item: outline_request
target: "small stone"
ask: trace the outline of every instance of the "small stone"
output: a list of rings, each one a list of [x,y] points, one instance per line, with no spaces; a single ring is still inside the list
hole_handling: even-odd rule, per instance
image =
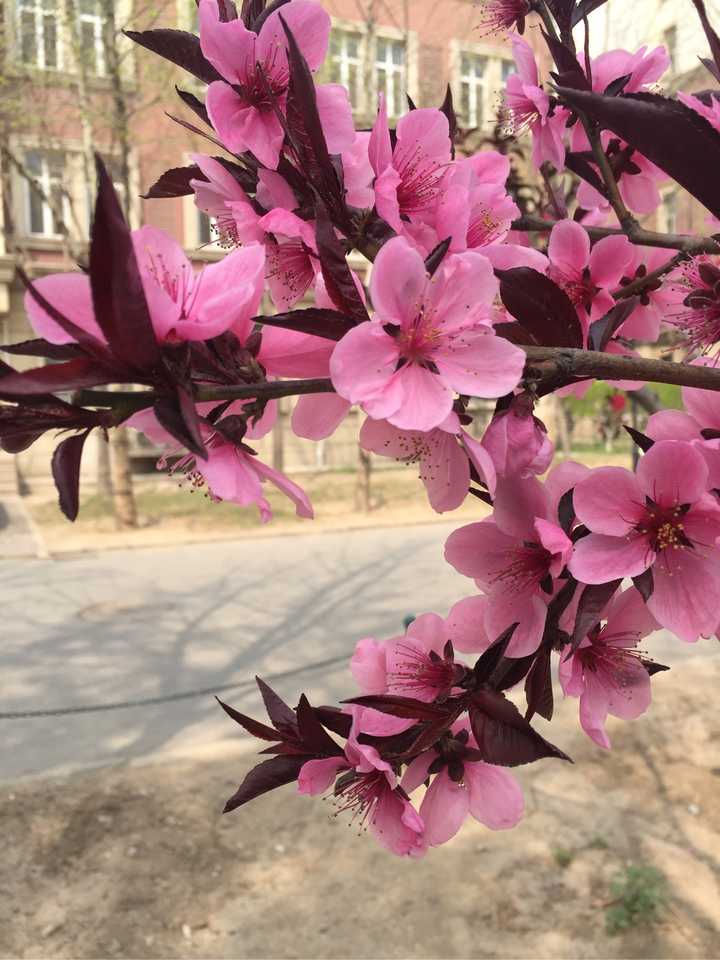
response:
[[[279,854],[281,854],[285,853],[286,848],[283,844],[279,843],[278,843],[274,845],[274,850]]]
[[[144,941],[147,946],[152,946],[154,942],[155,938],[154,935],[147,935],[144,937]]]
[[[11,801],[15,800],[16,797],[14,793],[9,793],[8,796],[8,800]]]
[[[132,857],[136,856],[137,852],[137,848],[135,846],[131,846],[126,850],[127,856]]]
[[[700,811],[700,807],[694,803],[690,803],[687,808],[689,813],[693,816],[699,815]]]
[[[63,926],[63,922],[52,922],[47,924],[42,928],[41,932],[41,936],[44,940],[54,933],[58,931]]]
[[[192,929],[187,923],[183,923],[181,928],[182,934],[185,940],[191,941],[192,937]]]
[[[112,824],[113,820],[112,816],[108,814],[98,814],[97,819],[100,824],[104,825],[108,825]]]

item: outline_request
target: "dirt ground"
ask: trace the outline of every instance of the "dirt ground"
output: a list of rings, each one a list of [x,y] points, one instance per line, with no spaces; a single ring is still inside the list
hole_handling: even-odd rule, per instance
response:
[[[720,716],[715,706],[720,660],[712,658],[659,676],[651,714],[631,724],[610,723],[613,752],[600,751],[577,730],[576,701],[561,702],[552,737],[575,759],[575,766],[551,760],[521,769],[528,813],[520,827],[509,833],[492,833],[470,820],[457,839],[418,862],[398,861],[331,815],[328,803],[295,797],[290,786],[223,818],[220,807],[252,760],[248,752],[93,771],[62,780],[29,781],[0,786],[0,955],[7,957],[64,958],[118,957],[369,958],[382,957],[495,958],[714,958],[720,955]],[[611,880],[630,865],[653,865],[666,876],[671,898],[656,926],[636,926],[615,938],[605,933],[605,909],[612,903]]]

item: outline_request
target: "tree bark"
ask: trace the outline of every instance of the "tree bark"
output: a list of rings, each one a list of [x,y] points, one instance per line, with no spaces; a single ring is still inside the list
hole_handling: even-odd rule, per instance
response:
[[[356,476],[355,503],[356,510],[368,513],[372,510],[371,495],[371,480],[372,466],[371,455],[365,451],[360,447],[358,447],[358,467]]]
[[[128,432],[126,428],[119,428],[114,431],[111,441],[112,453],[112,467],[113,497],[116,526],[120,529],[128,529],[137,527],[137,510],[133,491]]]

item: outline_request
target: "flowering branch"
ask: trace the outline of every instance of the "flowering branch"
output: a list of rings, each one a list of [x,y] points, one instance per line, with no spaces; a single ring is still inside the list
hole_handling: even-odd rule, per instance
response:
[[[631,238],[634,243],[645,246],[675,249],[689,255],[693,255],[705,253],[720,254],[720,243],[711,237],[657,232],[638,227],[633,229]],[[511,226],[512,230],[549,233],[559,221],[526,215],[514,221]],[[593,241],[607,237],[628,235],[626,231],[618,228],[581,225]]]

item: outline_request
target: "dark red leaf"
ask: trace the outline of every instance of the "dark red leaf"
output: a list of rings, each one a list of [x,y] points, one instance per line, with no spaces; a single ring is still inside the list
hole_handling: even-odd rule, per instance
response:
[[[205,460],[209,457],[201,435],[198,416],[196,407],[191,397],[183,387],[178,386],[175,396],[170,395],[159,398],[155,403],[153,409],[160,425],[186,448],[197,456]]]
[[[79,509],[79,492],[81,459],[84,445],[91,430],[87,430],[82,433],[67,438],[60,443],[54,451],[51,463],[52,474],[59,496],[59,505],[64,515],[72,522],[76,519]]]
[[[552,719],[554,704],[551,671],[551,660],[549,650],[542,648],[538,654],[527,676],[525,684],[525,692],[527,703],[527,711],[524,718],[530,721],[536,712],[548,721]]]
[[[143,199],[169,198],[192,195],[194,190],[190,183],[191,179],[207,181],[207,179],[200,169],[198,165],[194,164],[189,166],[174,168],[165,171],[155,183],[151,186],[146,194],[142,195]]]
[[[653,593],[654,589],[654,580],[652,567],[650,567],[642,573],[632,578],[634,586],[637,589],[645,603],[649,600]]]
[[[578,348],[582,347],[582,332],[575,308],[565,292],[546,276],[529,267],[519,267],[506,270],[497,270],[496,273],[500,279],[500,295],[506,309],[533,337],[539,345]]]
[[[475,694],[469,712],[471,727],[480,751],[487,762],[504,766],[514,766],[532,762],[545,757],[554,757],[566,760],[571,760],[564,752],[544,739],[523,717],[513,703],[500,693],[482,689]]]
[[[440,109],[445,115],[448,120],[449,128],[449,135],[451,143],[451,153],[453,160],[455,157],[455,142],[458,131],[458,125],[457,118],[454,107],[452,92],[450,85],[448,84],[446,90],[446,94]]]
[[[613,97],[558,86],[558,93],[566,104],[579,110],[602,127],[613,132],[662,169],[702,203],[715,215],[720,215],[720,178],[716,175],[720,164],[720,134],[701,116],[681,102],[665,98],[656,94],[639,93]]]
[[[59,361],[73,359],[82,356],[83,352],[77,344],[54,344],[42,339],[33,339],[13,344],[0,345],[0,350],[13,355],[34,356]]]
[[[285,756],[281,755],[262,762],[252,769],[246,776],[238,789],[226,803],[223,812],[227,813],[237,808],[258,796],[268,792],[276,788],[297,780],[301,768],[306,761],[312,758],[300,756]]]
[[[485,650],[475,663],[473,670],[477,684],[481,684],[487,682],[498,666],[503,657],[508,644],[517,627],[517,622],[505,630],[494,642],[490,647]]]
[[[281,8],[291,0],[274,0],[258,14],[251,27],[252,31],[258,34],[267,19],[272,13]]]
[[[326,206],[333,222],[347,232],[351,227],[337,170],[331,161],[318,111],[314,79],[306,61],[281,12],[279,16],[288,41],[288,59],[290,71],[290,84],[286,109],[286,128],[298,158],[301,169]]]
[[[277,741],[280,735],[277,730],[241,713],[222,701],[217,697],[215,698],[224,711],[238,724],[255,737],[267,741]]]
[[[561,76],[564,86],[587,90],[591,89],[589,82],[573,51],[559,39],[549,35],[543,30],[543,37],[555,62],[558,72]]]
[[[573,499],[573,489],[571,488],[564,493],[561,497],[558,504],[558,518],[559,524],[565,533],[569,535],[575,520],[575,513]]]
[[[334,341],[338,341],[355,326],[352,321],[345,315],[336,311],[327,309],[312,307],[269,316],[258,316],[254,318],[254,322],[264,325],[275,326],[310,334]]]
[[[608,0],[579,0],[571,16],[571,26],[574,27],[579,23],[593,11],[603,5]]]
[[[713,63],[715,70],[710,71],[716,78],[720,77],[720,38],[711,24],[708,18],[704,0],[692,0],[699,17],[708,42],[713,59]]]
[[[316,716],[323,726],[332,731],[345,738],[349,736],[352,725],[352,717],[335,707],[325,706],[313,707]]]
[[[670,667],[654,661],[652,660],[640,657],[641,662],[650,676],[652,676],[659,672],[669,671]]]
[[[28,396],[73,390],[105,384],[114,380],[114,374],[86,357],[81,357],[69,361],[11,374],[0,378],[0,396],[12,397],[19,396]]]
[[[166,116],[173,121],[196,135],[210,142],[220,149],[224,149],[223,144],[215,137],[204,131],[188,121],[182,118],[166,112]]]
[[[233,0],[217,0],[220,22],[229,22],[238,18],[238,14],[237,9]],[[264,3],[264,0],[247,0],[251,4],[260,3],[260,4]],[[246,0],[243,1],[243,7],[245,4]]]
[[[327,292],[338,310],[345,314],[356,324],[369,320],[369,315],[357,288],[351,271],[347,262],[345,251],[337,236],[323,201],[318,197],[315,202],[316,220],[316,236],[318,255]]]
[[[265,707],[272,724],[280,731],[291,737],[296,737],[298,730],[296,714],[269,685],[256,675],[255,679],[262,696]]]
[[[629,317],[638,305],[640,301],[639,297],[633,296],[624,299],[615,304],[607,313],[590,325],[589,332],[589,349],[603,352],[611,339],[622,325]]]
[[[452,241],[452,237],[448,237],[436,245],[425,260],[425,270],[432,277],[442,262],[449,248]]]
[[[122,31],[134,42],[169,61],[183,68],[203,82],[208,84],[223,78],[204,56],[201,49],[199,37],[189,32],[173,29],[159,28],[139,32],[130,30]]]
[[[95,317],[108,342],[113,355],[133,370],[152,371],[160,362],[160,351],[152,324],[135,254],[130,230],[126,222],[111,179],[99,155],[96,159],[98,190],[92,227],[89,258],[90,280]]]
[[[622,579],[616,579],[605,584],[589,585],[585,586],[580,596],[572,638],[569,651],[566,657],[576,650],[582,641],[588,634],[600,621],[608,604],[620,585]]]
[[[432,721],[448,715],[449,709],[447,704],[441,705],[423,702],[412,698],[387,694],[379,695],[365,695],[343,701],[345,703],[353,704],[377,710],[390,715],[409,719],[428,720]]]
[[[178,95],[185,105],[195,113],[206,125],[211,126],[209,115],[205,106],[200,99],[190,92],[182,89],[176,85],[175,89]]]
[[[503,322],[494,325],[493,329],[496,335],[500,336],[512,343],[519,345],[540,345],[539,341],[527,330],[519,323],[515,322]]]
[[[596,167],[585,158],[576,153],[568,152],[566,155],[566,167],[582,179],[586,181],[602,196],[606,196],[606,188],[598,172]]]
[[[654,440],[632,427],[623,424],[623,427],[629,435],[633,441],[643,452],[647,452],[654,444]]]
[[[343,755],[342,749],[328,734],[318,719],[306,696],[302,694],[300,698],[296,711],[297,720],[301,743],[307,752],[326,757]]]

